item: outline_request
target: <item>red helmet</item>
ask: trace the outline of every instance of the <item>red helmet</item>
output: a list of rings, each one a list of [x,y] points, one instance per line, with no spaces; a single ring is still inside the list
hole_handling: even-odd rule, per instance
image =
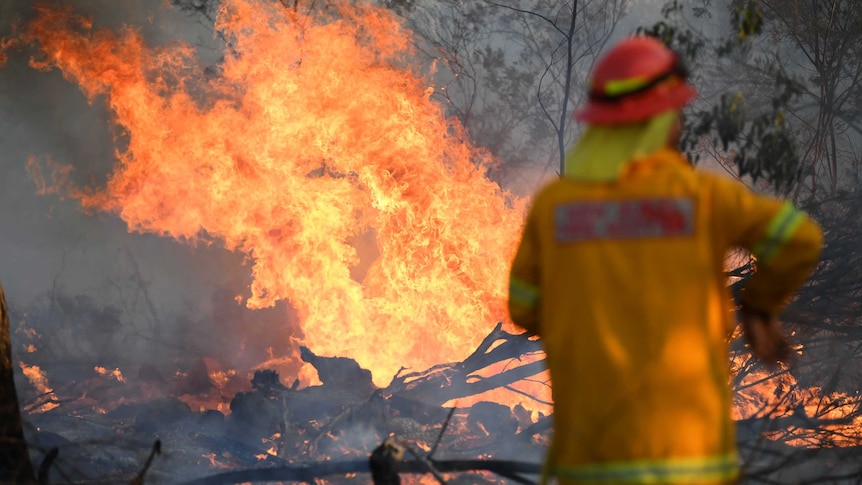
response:
[[[681,109],[697,95],[695,89],[686,82],[687,74],[681,63],[680,56],[669,49],[658,39],[646,36],[634,36],[623,40],[600,59],[593,73],[587,104],[575,114],[575,118],[586,123],[607,125],[633,123],[646,120],[668,109]]]

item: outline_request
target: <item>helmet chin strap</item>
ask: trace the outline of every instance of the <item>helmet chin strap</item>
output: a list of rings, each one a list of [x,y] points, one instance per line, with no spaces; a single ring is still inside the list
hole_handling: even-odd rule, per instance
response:
[[[611,182],[619,179],[628,164],[636,162],[638,158],[643,157],[668,146],[674,142],[671,138],[680,115],[678,110],[667,110],[643,122],[624,125],[605,126],[601,125],[590,125],[576,144],[568,153],[565,166],[564,177],[588,182]]]

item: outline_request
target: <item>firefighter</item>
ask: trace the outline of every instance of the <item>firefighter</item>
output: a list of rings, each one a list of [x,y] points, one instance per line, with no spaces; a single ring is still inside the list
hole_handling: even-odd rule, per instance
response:
[[[597,483],[716,484],[735,482],[739,474],[732,407],[727,342],[736,321],[724,271],[726,252],[737,246],[751,251],[757,268],[740,295],[742,324],[754,355],[771,364],[787,357],[788,347],[776,317],[789,297],[802,285],[818,261],[823,236],[818,225],[789,202],[755,194],[737,180],[694,170],[678,149],[682,108],[696,96],[677,55],[654,38],[636,35],[620,42],[599,60],[593,73],[587,104],[575,114],[588,127],[567,157],[564,174],[535,196],[510,273],[509,312],[514,323],[541,337],[546,352],[555,406],[555,430],[545,470],[563,484]]]

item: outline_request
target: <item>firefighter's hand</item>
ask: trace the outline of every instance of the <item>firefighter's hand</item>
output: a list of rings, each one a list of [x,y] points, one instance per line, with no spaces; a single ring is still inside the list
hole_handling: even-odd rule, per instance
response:
[[[791,346],[778,320],[768,318],[760,314],[743,310],[741,317],[743,330],[749,343],[752,354],[764,363],[771,366],[775,365],[779,362],[788,364],[792,355]]]

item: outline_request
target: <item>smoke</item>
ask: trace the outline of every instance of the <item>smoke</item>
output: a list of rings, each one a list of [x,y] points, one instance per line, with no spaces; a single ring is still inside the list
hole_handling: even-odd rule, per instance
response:
[[[103,185],[114,163],[116,146],[123,144],[123,134],[111,122],[107,107],[97,99],[91,105],[75,84],[65,80],[59,71],[40,72],[27,65],[32,52],[14,45],[5,49],[6,61],[0,72],[0,278],[13,312],[13,329],[25,319],[41,336],[36,343],[37,349],[62,355],[65,338],[91,343],[78,348],[90,359],[125,359],[133,362],[168,356],[180,347],[242,360],[238,351],[218,352],[232,345],[266,354],[265,345],[289,344],[264,335],[265,322],[280,319],[282,329],[289,315],[284,307],[252,314],[233,300],[236,295],[248,293],[249,271],[242,256],[216,247],[190,246],[149,234],[128,233],[126,225],[113,215],[84,214],[77,202],[54,195],[37,195],[37,186],[27,169],[28,158],[75,167],[71,175],[76,185]],[[195,47],[203,62],[212,62],[220,52],[218,39],[214,39],[211,28],[164,2],[142,1],[83,0],[72,2],[76,12],[91,16],[95,25],[115,30],[127,25],[135,26],[149,45],[180,41]],[[13,37],[32,15],[33,1],[0,0],[0,39]],[[101,321],[86,325],[103,308],[116,314],[116,326]],[[234,327],[243,328],[245,343],[227,333],[228,320],[242,320]],[[13,335],[18,353],[25,343],[20,336]],[[99,334],[100,349],[93,349],[92,334]],[[104,362],[93,362],[100,365],[121,365]]]

